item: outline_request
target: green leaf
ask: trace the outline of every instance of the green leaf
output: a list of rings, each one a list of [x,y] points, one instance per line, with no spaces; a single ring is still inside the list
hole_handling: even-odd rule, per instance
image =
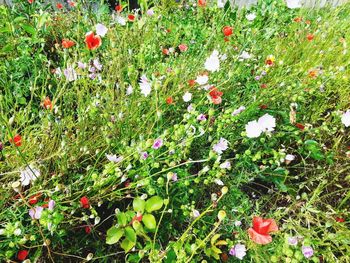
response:
[[[131,226],[127,226],[125,229],[125,235],[128,240],[135,243],[136,241],[136,234],[134,230]]]
[[[124,249],[125,253],[129,252],[135,245],[136,243],[131,241],[127,239],[124,239],[121,244],[121,247]]]
[[[118,228],[114,226],[107,231],[106,243],[110,245],[117,243],[122,236],[123,236],[124,232],[125,231],[121,228]]]
[[[146,201],[146,203],[145,207],[146,211],[150,213],[150,212],[158,210],[163,206],[163,199],[161,197],[157,196],[154,196],[152,197]]]
[[[22,27],[26,32],[32,35],[34,35],[36,32],[35,28],[28,24],[23,24]]]
[[[134,199],[133,203],[133,207],[134,211],[142,213],[144,212],[146,202],[144,202],[146,201],[138,197],[135,199]]]
[[[145,225],[147,228],[151,230],[156,228],[156,220],[154,216],[150,214],[147,214],[143,215],[142,221]]]
[[[118,224],[122,226],[126,226],[127,224],[127,217],[125,213],[121,212],[117,214],[117,216]]]

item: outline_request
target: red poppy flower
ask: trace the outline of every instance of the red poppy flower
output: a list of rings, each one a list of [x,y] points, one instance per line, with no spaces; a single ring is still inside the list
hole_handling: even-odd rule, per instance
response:
[[[120,12],[118,13],[122,12],[123,8],[121,5],[117,5],[115,8],[115,11]]]
[[[312,41],[314,39],[314,35],[310,33],[308,34],[307,35],[307,39],[308,41]]]
[[[28,203],[32,205],[36,204],[42,195],[43,194],[39,193],[37,194],[36,194],[30,197],[28,201]]]
[[[180,51],[183,52],[187,51],[188,50],[188,46],[184,44],[181,44],[178,46]]]
[[[135,15],[131,14],[128,15],[128,19],[131,23],[132,22],[135,20]]]
[[[273,65],[274,61],[273,63],[273,60],[270,59],[266,59],[265,62],[265,64],[270,66]]]
[[[43,102],[43,105],[45,109],[49,109],[52,110],[53,106],[51,101],[49,97],[46,97]]]
[[[91,227],[89,226],[85,226],[85,228],[84,229],[86,234],[90,234],[91,232]]]
[[[17,259],[21,261],[23,261],[27,258],[28,254],[28,250],[20,250],[17,255]]]
[[[80,200],[81,206],[82,208],[86,208],[86,209],[90,208],[89,201],[89,199],[85,196],[83,196]]]
[[[58,9],[62,9],[63,7],[62,3],[57,3],[56,6]]]
[[[169,53],[169,50],[164,48],[163,50],[162,48],[162,53],[165,55],[169,55],[170,51]]]
[[[63,39],[62,42],[62,47],[67,49],[75,45],[75,42],[71,40],[67,39]]]
[[[28,3],[32,4],[34,1],[35,0],[28,0]]]
[[[224,26],[222,30],[224,35],[227,37],[233,34],[233,28],[230,26]]]
[[[222,102],[222,98],[220,97],[224,94],[218,90],[215,86],[214,86],[210,88],[210,90],[209,94],[211,98],[213,103],[216,104],[220,104]]]
[[[168,105],[173,104],[173,98],[172,97],[168,97],[166,100],[166,102]]]
[[[305,129],[305,126],[304,125],[300,123],[296,123],[295,125],[298,129],[303,130]]]
[[[263,85],[262,83],[260,87],[264,89],[267,88],[267,84],[263,83]]]
[[[99,35],[96,35],[92,32],[88,32],[85,37],[85,43],[86,43],[89,50],[94,50],[96,49],[102,45],[102,41]]]
[[[198,0],[198,6],[203,7],[207,6],[206,5],[206,0]]]
[[[22,144],[22,137],[20,135],[16,134],[13,138],[13,139],[11,138],[9,139],[10,143],[14,143],[16,145],[14,146],[20,147]]]
[[[346,222],[345,221],[345,219],[340,217],[336,217],[336,221],[340,223]]]
[[[188,81],[189,86],[193,87],[196,83],[195,80],[191,79]]]
[[[253,220],[253,227],[248,229],[248,233],[251,240],[256,243],[259,244],[263,245],[272,242],[272,238],[269,234],[269,233],[278,231],[278,227],[276,223],[273,219],[264,219],[260,217],[254,217]]]

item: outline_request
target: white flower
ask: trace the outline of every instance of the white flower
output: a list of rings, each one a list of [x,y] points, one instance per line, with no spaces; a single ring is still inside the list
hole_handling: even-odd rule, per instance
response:
[[[245,127],[247,135],[247,137],[252,138],[256,138],[260,136],[262,132],[260,126],[256,120],[255,120],[247,123]]]
[[[218,71],[220,66],[219,53],[217,50],[214,50],[210,56],[206,61],[204,65],[207,70],[211,72],[213,72]]]
[[[35,181],[40,175],[41,174],[39,170],[30,165],[29,165],[20,172],[20,179],[22,186],[26,186],[30,184],[32,182],[30,181]]]
[[[217,179],[214,180],[214,181],[217,185],[222,186],[225,184],[221,181],[223,180]]]
[[[240,60],[244,60],[252,58],[252,55],[245,51],[243,51],[239,57]]]
[[[185,102],[187,102],[191,101],[192,97],[192,94],[190,92],[186,92],[183,96],[184,103]]]
[[[226,139],[222,138],[220,138],[219,142],[213,146],[213,149],[216,153],[221,154],[228,148],[228,141]]]
[[[246,249],[245,245],[237,244],[235,246],[235,255],[238,259],[242,260],[246,254]]]
[[[274,117],[268,114],[266,114],[259,118],[258,123],[258,124],[263,132],[269,132],[274,131],[274,129],[276,125],[276,121]]]
[[[102,37],[104,37],[107,33],[108,29],[105,25],[98,23],[98,25],[97,23],[95,27],[96,31],[96,34]]]
[[[227,0],[217,0],[217,4],[218,8],[224,8],[226,1]]]
[[[256,14],[254,13],[249,13],[251,14],[247,14],[246,17],[247,20],[252,21],[256,18]]]
[[[115,19],[117,23],[123,26],[127,25],[126,24],[126,19],[123,17],[118,15]]]
[[[344,127],[349,127],[350,125],[350,109],[348,110],[344,113],[343,114],[341,118],[342,123],[346,126]]]
[[[293,161],[295,158],[295,156],[290,154],[287,154],[285,158],[286,161]]]
[[[20,236],[22,232],[21,229],[17,228],[16,230],[15,228],[14,235],[16,236]]]
[[[301,4],[301,0],[286,0],[287,7],[292,9],[296,8],[300,8],[302,6]]]
[[[194,209],[192,212],[192,216],[195,218],[196,218],[200,216],[200,212],[199,211]]]
[[[130,84],[126,90],[126,95],[131,95],[133,92],[133,88]]]
[[[118,156],[118,158],[116,155],[112,155],[106,154],[106,157],[109,161],[117,163],[122,161],[123,159],[123,157],[122,156]]]
[[[231,168],[231,163],[228,161],[224,161],[226,162],[221,163],[219,167],[222,169],[227,169]]]
[[[151,85],[149,81],[145,75],[142,75],[139,83],[142,95],[143,94],[146,98],[151,92]]]
[[[197,77],[195,81],[196,82],[200,85],[203,85],[207,83],[208,81],[208,76],[206,75],[201,75],[197,76]]]

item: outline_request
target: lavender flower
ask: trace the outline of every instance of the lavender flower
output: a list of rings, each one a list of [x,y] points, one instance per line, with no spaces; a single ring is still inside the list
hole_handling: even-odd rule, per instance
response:
[[[219,142],[213,146],[213,149],[216,153],[221,154],[228,148],[228,141],[226,139],[222,138],[220,138]]]
[[[39,206],[35,207],[29,210],[29,215],[30,215],[32,219],[39,219],[41,218],[42,210],[43,212],[43,207]]]
[[[197,116],[197,120],[199,121],[203,121],[207,120],[205,115],[203,114],[201,114]]]
[[[307,246],[302,246],[302,251],[303,255],[307,258],[309,258],[313,256],[314,252],[312,248],[313,247]]]
[[[70,81],[75,81],[77,78],[77,74],[73,67],[68,67],[63,71],[65,72],[63,72],[67,80],[67,81],[72,82]]]
[[[144,160],[146,160],[148,158],[148,154],[145,150],[145,152],[141,152],[141,153],[140,156],[141,154],[141,159]]]
[[[296,246],[298,243],[298,238],[294,236],[293,237],[289,237],[288,239],[288,243],[293,246]]]
[[[48,209],[49,211],[53,211],[54,208],[56,203],[55,202],[54,200],[50,200],[48,204]]]
[[[176,182],[178,180],[177,173],[173,173],[172,177],[171,178],[173,182]]]
[[[230,249],[229,254],[232,256],[234,256],[241,260],[243,259],[246,254],[246,249],[245,245],[240,244],[236,244],[235,246]]]
[[[159,149],[163,144],[163,140],[160,138],[159,138],[155,140],[153,145],[152,148],[155,149]]]

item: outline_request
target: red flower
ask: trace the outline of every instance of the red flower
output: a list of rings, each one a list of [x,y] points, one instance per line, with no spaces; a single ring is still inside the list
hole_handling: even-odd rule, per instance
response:
[[[265,104],[263,104],[258,106],[260,107],[258,108],[262,109],[266,109],[269,107]]]
[[[52,110],[53,106],[51,101],[49,97],[46,97],[43,102],[43,105],[45,109],[49,109]]]
[[[13,138],[13,139],[11,138],[9,139],[10,143],[14,143],[16,145],[14,146],[20,147],[22,144],[22,137],[20,135],[16,134]]]
[[[265,64],[270,66],[273,65],[274,61],[273,63],[273,60],[270,59],[266,59],[265,62]]]
[[[94,35],[94,33],[92,32],[88,32],[85,37],[85,43],[86,43],[89,50],[94,50],[101,46],[102,42],[102,41],[99,35]]]
[[[166,100],[166,102],[168,105],[173,104],[173,98],[172,97],[168,97]]]
[[[121,5],[117,5],[115,8],[115,11],[120,12],[118,13],[122,12],[123,8]]]
[[[69,1],[67,1],[69,5],[69,6],[74,7],[75,7],[75,2],[67,0]]]
[[[83,196],[80,200],[81,206],[82,208],[86,208],[86,209],[90,208],[89,201],[89,199],[85,196]]]
[[[198,0],[198,6],[203,7],[207,6],[206,5],[206,0]]]
[[[26,250],[20,250],[17,255],[17,259],[21,261],[23,261],[27,258],[28,254],[28,251]]]
[[[62,42],[62,47],[67,49],[75,45],[75,42],[71,40],[67,39],[63,39]]]
[[[165,55],[169,55],[169,53],[170,53],[168,49],[164,48],[163,50],[162,48],[162,53]]]
[[[62,3],[57,3],[56,6],[58,9],[62,9],[63,7]]]
[[[340,217],[336,217],[336,219],[335,220],[340,223],[346,222],[345,221],[345,219]]]
[[[36,204],[38,201],[38,200],[42,195],[43,194],[40,193],[36,194],[30,197],[28,203],[32,205]]]
[[[90,234],[91,232],[91,227],[89,226],[85,226],[84,231],[85,229],[86,234]]]
[[[181,44],[178,46],[181,52],[184,52],[188,50],[188,46],[184,44]]]
[[[32,4],[34,1],[35,0],[28,0],[28,3]]]
[[[211,98],[213,103],[216,104],[220,104],[222,102],[222,98],[220,97],[224,94],[218,90],[215,86],[214,86],[210,88],[210,90],[209,94]]]
[[[269,234],[269,233],[278,231],[278,227],[276,223],[273,219],[264,219],[260,217],[254,217],[253,220],[253,228],[249,228],[248,231],[249,236],[252,241],[258,244],[264,245],[269,243],[272,242],[272,238]]]
[[[300,123],[296,123],[295,125],[298,129],[303,130],[305,129],[305,126],[304,125]]]
[[[193,87],[196,83],[195,80],[191,79],[188,81],[189,86]]]
[[[307,35],[307,39],[308,41],[312,41],[314,39],[314,35],[310,33],[308,34]]]
[[[233,28],[229,26],[224,26],[222,30],[224,35],[227,37],[233,34]]]
[[[128,15],[128,19],[131,23],[132,22],[135,20],[135,15],[131,14]]]
[[[267,88],[267,84],[263,83],[263,85],[262,83],[260,87],[264,89],[265,88]]]

